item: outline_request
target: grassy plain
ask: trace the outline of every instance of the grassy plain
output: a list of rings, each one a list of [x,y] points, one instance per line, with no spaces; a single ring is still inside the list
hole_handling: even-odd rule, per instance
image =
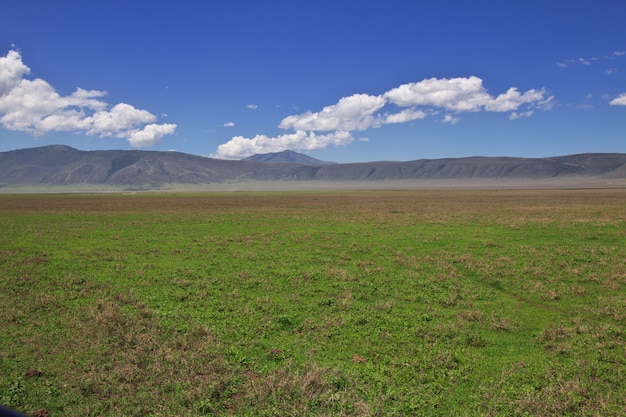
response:
[[[572,190],[387,191],[107,195],[0,195],[0,403],[30,414],[44,408],[53,416],[393,416],[626,415],[626,189]]]

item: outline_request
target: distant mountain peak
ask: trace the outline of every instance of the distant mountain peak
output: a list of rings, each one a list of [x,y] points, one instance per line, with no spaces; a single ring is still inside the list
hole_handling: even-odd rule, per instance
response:
[[[262,162],[277,163],[293,163],[309,165],[324,165],[333,164],[333,162],[322,161],[304,154],[289,150],[283,150],[285,151],[260,154],[256,154],[242,160],[258,161]]]

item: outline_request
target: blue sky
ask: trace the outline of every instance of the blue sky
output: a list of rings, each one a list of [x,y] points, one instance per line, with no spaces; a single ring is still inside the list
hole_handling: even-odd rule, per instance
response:
[[[62,143],[83,150],[106,149],[173,150],[207,156],[236,159],[252,154],[292,149],[320,159],[339,162],[456,157],[475,155],[541,157],[587,152],[626,152],[626,2],[620,1],[402,1],[368,2],[357,1],[151,1],[41,1],[3,0],[0,16],[0,151]]]

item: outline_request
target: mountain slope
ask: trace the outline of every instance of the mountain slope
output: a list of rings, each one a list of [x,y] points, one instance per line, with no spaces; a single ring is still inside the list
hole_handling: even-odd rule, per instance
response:
[[[290,150],[284,150],[286,151],[272,153],[256,154],[242,160],[244,160],[277,163],[296,163],[306,165],[321,165],[334,164],[331,162],[322,161],[304,154],[295,152]]]
[[[584,180],[601,178],[604,182],[617,179],[626,184],[626,154],[585,154],[543,158],[483,157],[407,161],[403,162],[377,162],[342,164],[320,164],[285,162],[265,162],[254,160],[231,161],[215,159],[175,152],[109,150],[105,151],[80,151],[66,146],[54,145],[0,153],[0,187],[80,185],[96,185],[119,186],[134,189],[154,189],[170,185],[181,184],[195,185],[252,181],[357,181],[440,180],[461,179],[484,180],[502,179],[523,181],[553,179],[575,179]]]

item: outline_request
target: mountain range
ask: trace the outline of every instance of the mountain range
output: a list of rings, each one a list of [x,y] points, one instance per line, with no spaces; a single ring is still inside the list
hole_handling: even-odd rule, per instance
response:
[[[7,192],[18,188],[71,186],[75,189],[104,189],[145,190],[232,184],[289,183],[297,187],[312,183],[347,183],[374,186],[386,183],[396,183],[404,186],[436,184],[444,181],[449,185],[465,183],[475,186],[501,184],[564,186],[626,186],[626,153],[593,153],[541,158],[493,157],[476,157],[437,159],[424,159],[402,162],[387,161],[354,163],[333,163],[322,161],[291,151],[251,156],[245,160],[222,160],[176,152],[125,150],[83,151],[62,145],[52,145],[0,153],[0,191]]]

